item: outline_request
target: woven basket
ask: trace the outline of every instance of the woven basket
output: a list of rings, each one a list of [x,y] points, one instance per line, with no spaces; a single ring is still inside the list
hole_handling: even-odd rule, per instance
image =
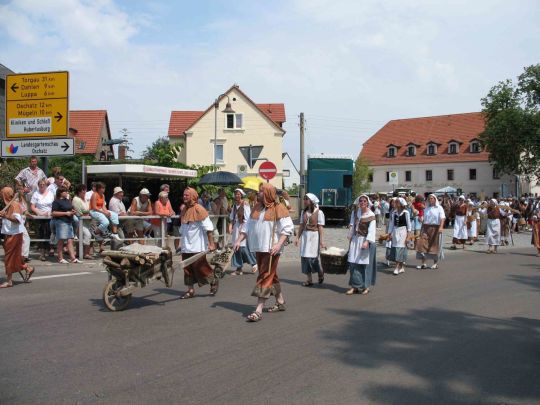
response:
[[[321,252],[320,256],[321,260],[321,264],[323,269],[325,273],[332,274],[345,274],[348,269],[348,252],[342,256],[331,255]]]

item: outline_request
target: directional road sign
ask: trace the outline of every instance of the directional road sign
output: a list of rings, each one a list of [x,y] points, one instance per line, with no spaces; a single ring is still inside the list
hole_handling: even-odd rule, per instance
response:
[[[64,137],[68,135],[69,87],[69,75],[67,71],[49,72],[6,75],[6,138]]]
[[[274,178],[277,172],[277,169],[274,163],[269,161],[266,161],[261,164],[259,168],[259,174],[263,179],[268,180]]]
[[[7,158],[33,156],[73,156],[75,153],[73,138],[55,138],[47,139],[41,138],[39,139],[27,139],[5,140],[1,140],[1,154],[2,158]]]

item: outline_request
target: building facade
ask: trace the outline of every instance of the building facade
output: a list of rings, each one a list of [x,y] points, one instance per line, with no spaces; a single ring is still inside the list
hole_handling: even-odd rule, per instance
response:
[[[300,183],[300,175],[298,170],[292,159],[288,153],[284,152],[282,155],[283,159],[282,167],[283,177],[283,189],[289,189],[299,187]]]
[[[489,155],[482,147],[478,137],[484,131],[484,120],[481,113],[467,113],[439,116],[394,120],[388,123],[364,143],[361,153],[373,170],[371,186],[371,192],[391,192],[397,188],[411,189],[418,193],[425,194],[449,186],[481,199],[496,197],[514,196],[535,191],[535,184],[523,182],[516,176],[496,174],[489,160]]]
[[[285,121],[285,109],[284,104],[256,104],[235,84],[217,101],[217,110],[213,102],[205,111],[171,111],[168,135],[171,143],[181,143],[183,147],[178,160],[187,165],[213,165],[215,159],[217,167],[221,170],[236,173],[241,177],[257,174],[261,162],[267,160],[273,162],[277,168],[277,175],[270,182],[281,189],[283,176],[282,157],[282,145],[285,132],[282,126]],[[226,108],[228,102],[234,112],[227,113],[222,111]],[[250,156],[252,164],[248,161]]]
[[[112,145],[107,145],[106,142],[111,140],[111,133],[109,124],[108,115],[106,110],[77,110],[69,112],[69,135],[75,139],[75,153],[79,155],[92,155],[95,160],[114,160],[114,150]]]

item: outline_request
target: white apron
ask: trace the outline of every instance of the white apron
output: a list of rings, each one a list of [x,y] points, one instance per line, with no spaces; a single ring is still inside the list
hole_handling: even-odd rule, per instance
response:
[[[453,235],[453,238],[464,240],[468,239],[466,223],[466,217],[464,216],[457,216],[456,214],[455,219]]]
[[[500,245],[500,232],[501,228],[499,219],[489,219],[488,217],[487,221],[486,236],[486,243],[489,245],[496,246]]]

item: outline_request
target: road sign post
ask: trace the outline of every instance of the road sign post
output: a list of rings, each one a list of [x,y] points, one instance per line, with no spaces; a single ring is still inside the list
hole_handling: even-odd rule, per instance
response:
[[[67,71],[47,72],[6,75],[6,139],[64,137],[68,136],[69,88],[69,75]]]
[[[259,175],[264,179],[268,181],[275,177],[275,176],[277,172],[277,168],[276,166],[273,162],[268,161],[261,163],[261,164],[259,168]]]

